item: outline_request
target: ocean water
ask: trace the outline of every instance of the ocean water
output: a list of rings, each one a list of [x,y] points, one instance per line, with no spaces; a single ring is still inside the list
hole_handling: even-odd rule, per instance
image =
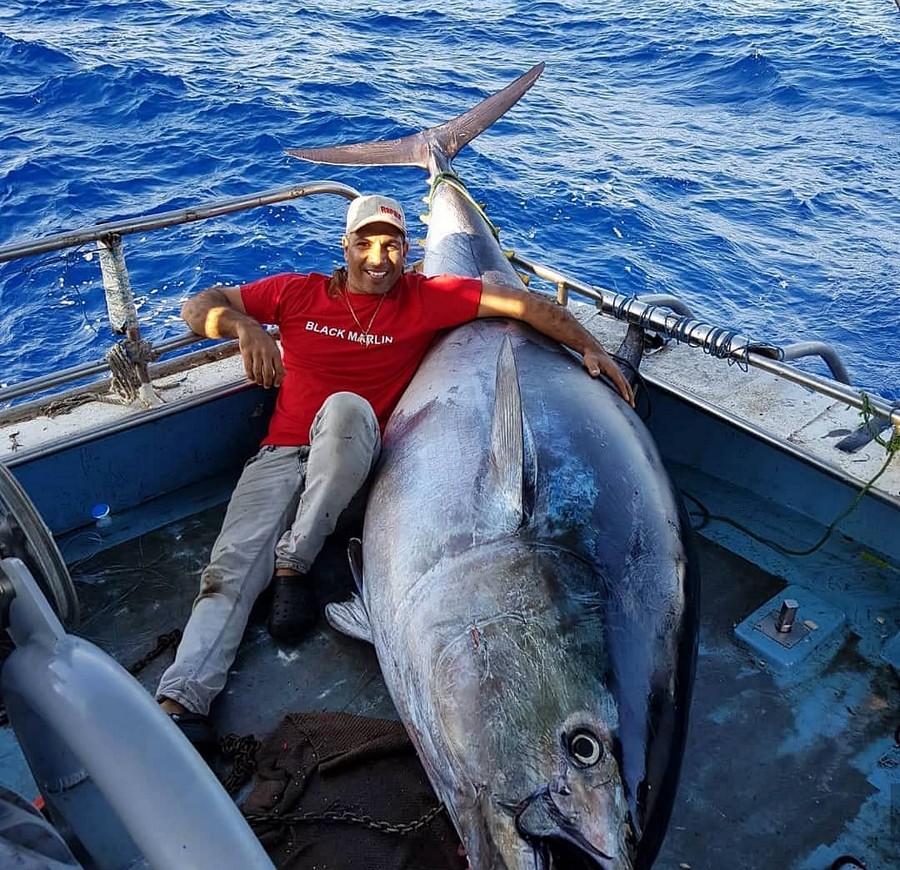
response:
[[[455,168],[500,227],[503,245],[588,282],[629,294],[672,293],[687,301],[697,317],[776,344],[817,338],[834,344],[858,387],[900,399],[900,308],[900,11],[893,0],[832,0],[817,4],[788,0],[626,0],[421,0],[380,5],[358,0],[323,0],[309,7],[278,0],[6,0],[0,10],[0,245],[94,223],[302,182],[329,178],[398,197],[412,217],[423,211],[424,174],[412,168],[319,167],[286,157],[285,148],[395,137],[448,120],[543,59],[547,71],[520,103],[456,157]],[[176,312],[185,295],[217,282],[238,283],[276,270],[328,270],[338,262],[343,200],[317,197],[126,240],[126,255],[146,336],[158,341],[184,329]],[[11,384],[51,369],[100,358],[111,343],[96,254],[88,249],[0,266],[0,384]],[[809,360],[802,367],[824,374],[823,364]]]

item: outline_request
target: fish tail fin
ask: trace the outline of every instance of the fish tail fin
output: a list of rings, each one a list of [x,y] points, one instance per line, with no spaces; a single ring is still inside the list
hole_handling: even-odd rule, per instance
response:
[[[400,165],[417,166],[432,172],[444,157],[447,163],[469,142],[490,126],[507,111],[531,88],[543,71],[545,64],[540,62],[503,89],[488,97],[461,115],[441,125],[399,139],[376,141],[329,147],[288,149],[286,154],[313,162],[342,165]]]

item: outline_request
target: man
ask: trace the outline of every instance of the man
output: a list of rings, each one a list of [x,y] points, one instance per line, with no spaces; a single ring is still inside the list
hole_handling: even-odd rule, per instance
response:
[[[209,338],[237,338],[248,378],[264,387],[281,387],[269,430],[260,451],[249,460],[233,494],[173,666],[163,675],[156,695],[164,709],[201,751],[213,749],[216,736],[207,717],[211,702],[222,689],[256,599],[271,581],[274,593],[267,627],[276,640],[297,641],[317,620],[316,603],[307,573],[343,510],[365,482],[379,454],[381,431],[437,332],[479,317],[513,317],[579,352],[590,375],[609,377],[625,400],[633,404],[631,388],[602,346],[563,308],[539,296],[476,279],[447,276],[429,278],[404,271],[408,247],[404,215],[399,203],[382,195],[356,198],[349,206],[342,246],[347,267],[330,276],[281,274],[235,288],[210,288],[185,301],[181,315],[194,332]],[[262,323],[279,325],[283,355]]]

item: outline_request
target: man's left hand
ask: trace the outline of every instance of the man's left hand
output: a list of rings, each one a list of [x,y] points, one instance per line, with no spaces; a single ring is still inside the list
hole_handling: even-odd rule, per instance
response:
[[[592,377],[597,377],[602,374],[610,379],[622,397],[631,407],[635,407],[635,398],[632,388],[613,359],[606,352],[598,352],[590,349],[583,355],[583,365]]]

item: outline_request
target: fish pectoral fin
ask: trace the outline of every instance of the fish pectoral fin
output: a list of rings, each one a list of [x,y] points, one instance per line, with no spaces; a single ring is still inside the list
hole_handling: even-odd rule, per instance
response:
[[[362,594],[363,586],[363,566],[362,543],[359,538],[354,537],[349,540],[347,550],[349,566],[358,591]]]
[[[325,614],[329,623],[334,629],[357,639],[373,643],[371,627],[366,609],[360,597],[354,593],[349,600],[342,602],[332,602],[326,605]]]

